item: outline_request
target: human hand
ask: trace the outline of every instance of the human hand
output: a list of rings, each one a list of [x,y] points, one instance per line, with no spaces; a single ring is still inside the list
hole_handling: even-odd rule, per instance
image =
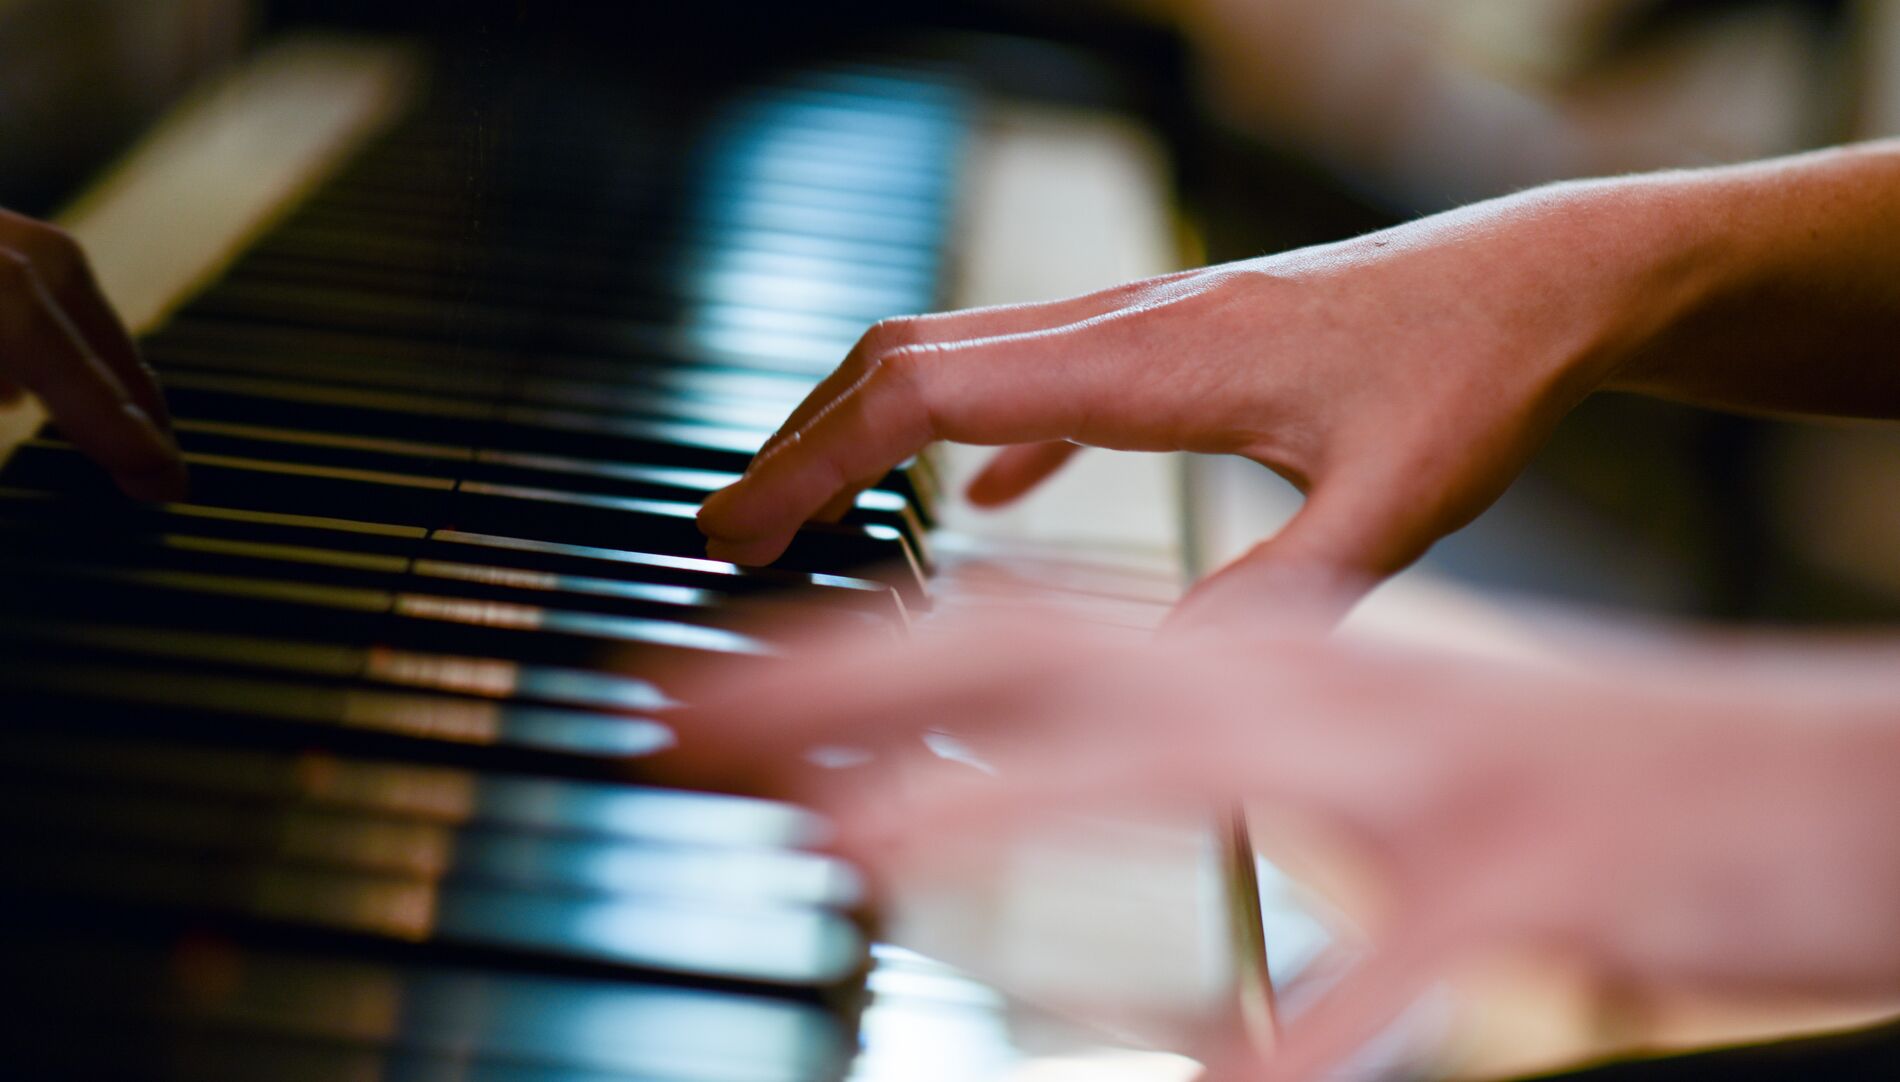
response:
[[[1852,999],[1891,994],[1900,977],[1900,855],[1890,835],[1900,804],[1900,726],[1892,644],[1848,665],[1764,644],[1645,640],[1634,650],[1577,649],[1564,672],[1313,638],[1190,634],[1118,643],[1052,621],[1021,618],[895,645],[836,640],[742,686],[689,685],[682,693],[702,705],[681,720],[704,765],[814,805],[839,824],[839,847],[885,880],[925,868],[959,834],[1009,831],[1066,811],[1203,810],[1244,798],[1340,842],[1381,888],[1362,959],[1287,1028],[1277,1053],[1265,1064],[1241,1041],[1208,1053],[1214,1078],[1310,1079],[1376,1033],[1438,979],[1496,953],[1544,952],[1628,993],[1801,994]],[[987,774],[930,753],[920,737],[949,733],[995,771]],[[871,757],[853,770],[817,769],[803,758],[811,747],[852,747]]]
[[[169,430],[169,416],[158,383],[99,289],[82,251],[70,236],[45,223],[0,210],[0,398],[12,397],[25,388],[39,397],[67,439],[111,472],[122,490],[137,499],[179,499],[185,492],[185,470]]]
[[[1608,376],[1627,351],[1665,319],[1695,281],[1656,257],[1665,237],[1638,227],[1642,197],[1581,186],[1528,193],[1337,244],[1156,278],[1069,300],[890,320],[875,326],[789,418],[739,482],[709,499],[699,517],[712,554],[743,563],[767,563],[782,552],[798,524],[841,514],[853,493],[935,439],[1008,445],[972,483],[968,495],[979,504],[999,504],[1027,491],[1083,444],[1122,449],[1240,454],[1270,466],[1308,493],[1304,509],[1281,533],[1196,594],[1192,606],[1231,592],[1252,600],[1300,582],[1339,597],[1402,567],[1494,500],[1563,413]]]

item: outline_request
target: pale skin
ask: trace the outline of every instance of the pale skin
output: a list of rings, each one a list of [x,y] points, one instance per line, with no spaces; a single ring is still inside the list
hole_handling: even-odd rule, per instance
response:
[[[1886,142],[1732,168],[1563,185],[1527,192],[1342,243],[1156,279],[1051,304],[951,313],[880,323],[784,425],[740,482],[709,499],[700,517],[713,554],[755,563],[776,557],[800,522],[835,515],[855,490],[934,439],[1009,445],[970,486],[976,503],[1000,503],[1026,492],[1082,445],[1245,454],[1305,490],[1306,506],[1281,532],[1194,589],[1166,637],[1132,648],[1050,620],[938,634],[898,647],[825,640],[786,673],[752,683],[707,679],[694,729],[722,769],[761,778],[835,814],[847,849],[887,874],[945,830],[1000,830],[1058,807],[1250,800],[1280,807],[1348,841],[1378,874],[1387,894],[1365,962],[1290,1029],[1268,1061],[1240,1042],[1206,1051],[1212,1078],[1310,1078],[1388,1021],[1431,981],[1480,956],[1526,950],[1557,954],[1611,985],[1641,994],[1796,995],[1860,1001],[1900,996],[1900,725],[1900,641],[1649,634],[1636,651],[1580,642],[1562,672],[1328,642],[1320,633],[1360,593],[1487,508],[1569,408],[1598,389],[1635,391],[1739,410],[1900,418],[1900,143]],[[963,735],[1000,769],[994,778],[930,759],[915,738],[935,728]],[[864,746],[902,768],[832,773],[798,766],[802,747]]]

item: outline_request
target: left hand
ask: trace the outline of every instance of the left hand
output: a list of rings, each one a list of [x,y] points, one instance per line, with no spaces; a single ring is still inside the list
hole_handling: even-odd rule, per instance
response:
[[[99,288],[86,257],[73,237],[48,224],[0,209],[0,402],[26,389],[39,397],[67,440],[108,470],[126,495],[147,500],[181,499],[187,488],[186,471],[170,427],[170,417],[157,379]]]
[[[877,874],[895,875],[952,831],[1003,831],[1062,809],[1176,806],[1199,810],[1246,798],[1323,828],[1374,870],[1385,895],[1364,961],[1289,1028],[1280,1051],[1263,1067],[1248,1049],[1221,1064],[1212,1077],[1311,1078],[1380,1030],[1430,985],[1462,964],[1496,952],[1544,951],[1574,961],[1610,985],[1639,992],[1800,993],[1859,998],[1900,988],[1900,852],[1890,834],[1900,810],[1900,700],[1890,646],[1864,665],[1757,644],[1645,643],[1640,651],[1580,651],[1565,672],[1312,638],[1185,635],[1122,644],[1030,614],[1003,626],[972,627],[898,645],[840,640],[738,689],[706,683],[685,693],[704,705],[681,719],[708,766],[744,772],[833,816],[843,849]],[[953,733],[997,770],[993,776],[930,755],[918,738],[934,731]],[[822,744],[872,752],[867,768],[829,771],[806,765],[804,752]]]

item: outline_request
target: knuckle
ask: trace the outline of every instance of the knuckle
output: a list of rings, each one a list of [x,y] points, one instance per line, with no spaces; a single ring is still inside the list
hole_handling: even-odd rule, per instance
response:
[[[860,339],[858,352],[873,358],[916,344],[921,338],[917,318],[905,316],[885,318],[873,324]]]
[[[884,354],[866,378],[867,388],[872,384],[882,394],[892,397],[911,414],[906,420],[918,426],[928,435],[934,433],[931,412],[931,369],[943,353],[939,348],[931,345],[912,345]]]

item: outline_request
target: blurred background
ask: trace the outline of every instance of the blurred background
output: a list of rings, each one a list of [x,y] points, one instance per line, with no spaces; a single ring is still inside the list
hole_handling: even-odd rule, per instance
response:
[[[1746,159],[1900,131],[1900,3],[1893,0],[1101,0],[1085,5],[992,0],[874,3],[631,5],[602,14],[583,4],[210,0],[0,0],[0,204],[47,215],[176,97],[282,23],[316,21],[487,37],[500,49],[525,28],[573,21],[598,23],[599,39],[633,59],[732,66],[795,49],[843,51],[902,36],[911,48],[952,52],[1000,93],[1117,108],[1148,122],[1166,143],[1179,195],[1185,260],[1223,261],[1328,240],[1547,180]],[[1438,570],[1483,584],[1666,613],[1766,621],[1885,620],[1900,609],[1900,433],[1874,426],[1809,424],[1720,416],[1662,403],[1602,395],[1570,419],[1496,513],[1440,546],[1429,560]]]

